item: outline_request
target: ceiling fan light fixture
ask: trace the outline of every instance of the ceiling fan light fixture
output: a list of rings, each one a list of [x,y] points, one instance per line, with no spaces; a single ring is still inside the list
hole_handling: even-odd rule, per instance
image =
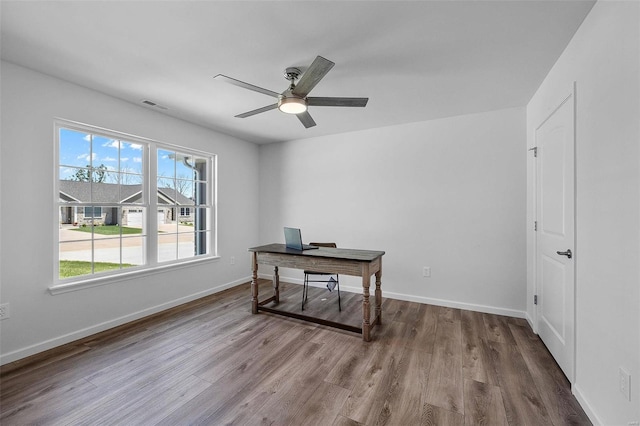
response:
[[[305,99],[297,97],[282,97],[278,103],[278,109],[283,112],[289,114],[299,114],[307,111],[307,105]]]

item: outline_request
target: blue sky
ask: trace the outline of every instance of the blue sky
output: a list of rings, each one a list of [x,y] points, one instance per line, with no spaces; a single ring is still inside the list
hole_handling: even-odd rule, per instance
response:
[[[59,179],[71,179],[79,169],[92,165],[94,168],[104,164],[110,172],[107,182],[115,183],[118,172],[122,173],[124,183],[138,183],[142,182],[144,149],[142,145],[124,140],[117,140],[97,135],[92,136],[86,133],[63,128],[60,129],[59,160],[60,167],[59,174]],[[158,149],[158,176],[169,178],[176,177],[181,179],[192,180],[192,171],[180,161],[175,162],[175,152],[170,150]],[[158,186],[168,186],[166,181]]]
[[[143,164],[143,145],[125,141],[120,141],[96,135],[92,137],[86,133],[67,129],[60,129],[59,159],[60,169],[60,179],[69,179],[77,172],[78,168],[85,168],[88,164],[97,167],[103,164],[113,173],[113,181],[117,172],[123,172],[135,175],[141,175]],[[131,176],[134,180],[138,180],[137,176]]]

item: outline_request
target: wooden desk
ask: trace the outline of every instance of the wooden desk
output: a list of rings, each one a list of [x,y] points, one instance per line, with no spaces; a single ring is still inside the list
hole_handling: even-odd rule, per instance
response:
[[[377,251],[331,248],[322,247],[315,249],[302,251],[287,249],[284,244],[270,244],[248,249],[252,254],[252,313],[256,314],[260,311],[270,312],[361,333],[364,341],[370,341],[370,332],[373,325],[381,323],[381,304],[382,300],[381,291],[382,257],[386,252]],[[319,272],[336,273],[362,277],[363,295],[362,305],[363,319],[361,328],[316,318],[293,312],[287,312],[264,306],[271,302],[279,303],[279,282],[278,267],[313,270]],[[274,266],[273,287],[273,296],[262,301],[258,300],[258,264]],[[375,318],[370,322],[370,295],[369,291],[371,278],[375,273]]]

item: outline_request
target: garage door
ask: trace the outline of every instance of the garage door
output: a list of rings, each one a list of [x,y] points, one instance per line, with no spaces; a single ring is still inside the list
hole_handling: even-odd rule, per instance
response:
[[[143,219],[143,215],[142,211],[129,211],[127,215],[127,226],[129,227],[142,228]],[[162,211],[158,211],[157,216],[158,225],[165,224],[165,213]]]

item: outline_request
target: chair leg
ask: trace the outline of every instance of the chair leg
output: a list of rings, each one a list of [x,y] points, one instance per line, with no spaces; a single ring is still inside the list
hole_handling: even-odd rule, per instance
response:
[[[339,310],[341,313],[341,302],[340,293],[339,282],[339,278],[337,274],[336,277],[338,293]]]
[[[306,301],[307,296],[308,276],[306,273],[305,276],[303,283],[303,287],[302,300],[301,310],[304,310],[304,305]]]

